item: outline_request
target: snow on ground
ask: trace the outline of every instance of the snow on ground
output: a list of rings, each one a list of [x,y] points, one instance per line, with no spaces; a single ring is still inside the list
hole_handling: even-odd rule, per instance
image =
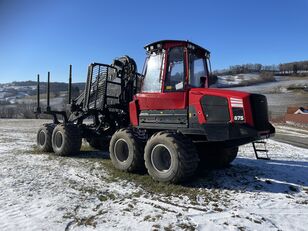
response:
[[[267,161],[255,159],[251,145],[247,145],[240,148],[239,155],[230,168],[223,170],[213,170],[195,178],[191,182],[181,186],[177,186],[153,183],[148,176],[121,174],[115,176],[109,167],[108,153],[92,152],[83,152],[75,157],[57,157],[50,154],[35,153],[34,145],[37,127],[44,121],[36,120],[0,120],[0,230],[158,230],[296,230],[305,230],[308,226],[308,149],[299,148],[269,139],[268,146],[272,160]],[[126,176],[133,180],[126,180],[122,177]]]
[[[279,76],[275,76],[276,81],[272,82],[268,82],[247,86],[235,86],[230,89],[234,90],[245,91],[249,92],[260,93],[264,94],[265,93],[283,93],[292,92],[286,89],[289,87],[292,86],[307,86],[308,84],[308,78],[306,77],[297,78],[293,77],[287,78],[288,77]],[[233,82],[229,83],[232,84],[232,83]],[[240,83],[241,82],[237,83],[240,84]]]
[[[263,82],[262,81],[259,74],[239,74],[235,75],[230,75],[218,76],[217,86],[218,85],[220,87],[230,87],[246,85],[249,81],[250,84],[261,82]]]

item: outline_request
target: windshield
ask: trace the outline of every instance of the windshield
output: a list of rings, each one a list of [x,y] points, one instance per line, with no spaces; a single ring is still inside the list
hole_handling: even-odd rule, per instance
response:
[[[201,55],[203,56],[194,53],[190,53],[189,60],[190,68],[190,72],[189,85],[192,87],[199,88],[197,87],[202,87],[202,83],[200,79],[202,77],[209,77],[207,67],[206,60],[205,56]]]
[[[163,55],[162,53],[160,54],[152,54],[148,59],[146,65],[146,69],[144,75],[145,76],[143,80],[142,88],[142,92],[160,92],[161,90],[161,78]]]

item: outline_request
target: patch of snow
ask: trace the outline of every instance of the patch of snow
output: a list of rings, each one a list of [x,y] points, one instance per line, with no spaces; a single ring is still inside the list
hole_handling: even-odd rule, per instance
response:
[[[260,75],[258,74],[240,74],[236,75],[232,75],[218,76],[217,86],[220,87],[235,87],[239,85],[242,85],[244,82],[249,81],[251,82],[256,81],[256,82],[260,81]]]

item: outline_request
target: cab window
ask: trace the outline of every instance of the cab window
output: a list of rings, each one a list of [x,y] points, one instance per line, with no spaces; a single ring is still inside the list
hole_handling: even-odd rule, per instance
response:
[[[174,47],[169,50],[168,57],[168,63],[166,76],[164,86],[164,90],[167,91],[172,91],[183,90],[184,88],[184,80],[185,76],[184,63],[184,48],[182,47]]]
[[[205,57],[203,57],[199,55],[191,53],[189,57],[190,57],[190,63],[189,61],[190,67],[190,72],[189,85],[192,87],[197,87],[195,88],[201,87],[201,77],[209,76],[208,75],[208,74],[206,66],[206,62]]]
[[[161,92],[161,85],[162,87],[161,81],[161,77],[163,61],[163,56],[165,56],[161,53],[159,54],[151,54],[148,58],[146,65],[146,70],[145,70],[143,82],[142,87],[142,92]]]

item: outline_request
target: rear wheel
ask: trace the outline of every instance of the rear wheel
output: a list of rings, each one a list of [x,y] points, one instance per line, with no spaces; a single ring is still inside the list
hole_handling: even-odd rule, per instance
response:
[[[81,147],[81,137],[79,128],[74,124],[68,124],[66,125],[62,124],[58,124],[53,131],[52,136],[52,147],[56,155],[63,156],[67,156],[75,154],[79,152]]]
[[[187,138],[183,135],[178,133],[164,132],[158,132],[151,137],[148,141],[145,147],[145,164],[149,174],[151,175],[153,179],[162,182],[166,182],[177,183],[186,180],[194,174],[197,167],[199,161],[197,152],[192,142]]]
[[[53,151],[52,146],[52,134],[56,124],[50,123],[46,124],[43,124],[39,129],[37,133],[37,146],[39,150],[39,151],[46,152],[51,152]]]
[[[143,145],[136,137],[135,138],[131,129],[120,129],[114,133],[110,141],[109,149],[110,153],[110,157],[115,168],[123,171],[132,172],[142,171],[144,168],[143,149]]]
[[[238,151],[238,147],[224,148],[210,146],[202,144],[196,144],[198,151],[200,159],[201,160],[199,164],[201,169],[218,168],[225,168],[229,166],[232,161],[236,158]]]

